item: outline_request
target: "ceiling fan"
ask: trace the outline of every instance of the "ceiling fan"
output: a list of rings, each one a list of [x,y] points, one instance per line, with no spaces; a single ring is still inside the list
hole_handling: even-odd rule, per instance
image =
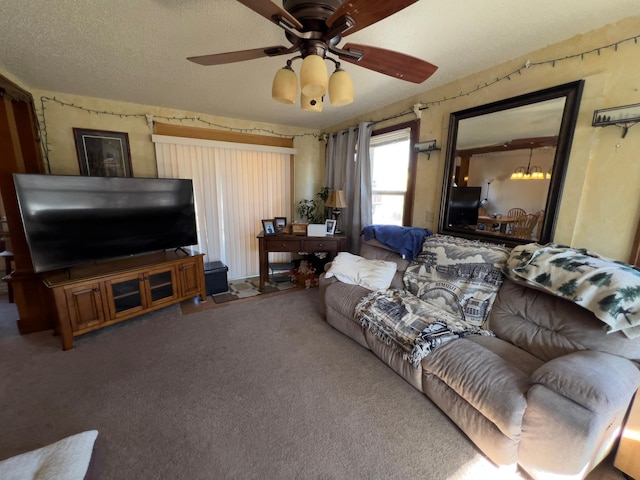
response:
[[[237,0],[242,4],[281,27],[291,45],[287,47],[280,45],[233,52],[189,57],[188,60],[204,66],[225,64],[255,59],[263,57],[272,57],[300,52],[300,58],[305,59],[309,56],[318,56],[323,60],[327,59],[336,63],[336,72],[340,67],[339,63],[326,54],[330,53],[342,60],[383,74],[414,83],[421,83],[431,76],[437,69],[435,65],[405,54],[367,45],[348,43],[341,47],[337,46],[343,37],[351,34],[394,14],[419,0],[283,0],[283,9],[271,0]],[[291,61],[287,61],[288,67],[290,70]],[[303,87],[303,93],[307,93]]]

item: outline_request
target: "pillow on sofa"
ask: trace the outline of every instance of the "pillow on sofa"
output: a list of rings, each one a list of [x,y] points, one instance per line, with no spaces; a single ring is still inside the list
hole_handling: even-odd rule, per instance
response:
[[[485,323],[498,290],[503,281],[502,269],[509,257],[510,249],[502,245],[495,244],[444,235],[434,235],[426,238],[421,251],[406,270],[404,276],[405,288],[422,300],[435,305],[457,316],[471,325],[480,326]]]
[[[98,430],[90,430],[63,439],[50,445],[0,461],[0,478],[7,480],[23,480],[27,479],[40,480],[54,479],[77,480],[84,479],[88,469],[92,454],[95,440],[98,434]]]
[[[397,266],[395,262],[379,260],[369,260],[359,256],[346,252],[340,252],[332,262],[330,267],[326,273],[325,278],[335,277],[342,282],[350,284],[359,285],[370,290],[374,290],[385,289],[389,287],[396,271]]]

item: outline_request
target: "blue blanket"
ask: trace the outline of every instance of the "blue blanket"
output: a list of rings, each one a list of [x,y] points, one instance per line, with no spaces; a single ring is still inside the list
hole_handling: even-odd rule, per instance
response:
[[[362,233],[365,240],[374,238],[387,247],[401,254],[403,258],[411,262],[421,250],[424,238],[433,234],[430,230],[424,228],[389,225],[371,225],[363,228]]]

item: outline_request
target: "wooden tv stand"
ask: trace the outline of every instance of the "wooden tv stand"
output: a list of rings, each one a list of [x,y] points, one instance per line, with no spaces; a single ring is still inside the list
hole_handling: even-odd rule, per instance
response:
[[[204,302],[206,298],[203,261],[203,254],[186,254],[180,251],[163,251],[148,254],[75,267],[41,274],[44,284],[52,291],[57,317],[57,330],[61,337],[63,350],[73,349],[73,337],[197,296]]]

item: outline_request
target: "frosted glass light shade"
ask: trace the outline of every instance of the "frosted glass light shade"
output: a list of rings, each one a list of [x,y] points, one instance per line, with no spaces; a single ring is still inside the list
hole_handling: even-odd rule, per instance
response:
[[[301,100],[301,106],[302,110],[308,111],[312,111],[321,112],[323,107],[322,97],[315,99],[307,96],[303,93],[301,93],[300,102]]]
[[[304,95],[310,98],[314,98],[318,99],[324,95],[327,89],[328,83],[328,78],[327,69],[323,58],[317,55],[309,55],[303,60],[300,72],[300,80],[301,90]]]
[[[331,105],[338,106],[342,106],[350,104],[354,101],[354,88],[352,80],[348,72],[340,69],[335,71],[331,76],[329,80],[329,94]]]
[[[273,99],[286,104],[294,104],[296,100],[298,89],[297,78],[295,73],[291,68],[285,67],[277,71],[272,86],[272,97]]]

